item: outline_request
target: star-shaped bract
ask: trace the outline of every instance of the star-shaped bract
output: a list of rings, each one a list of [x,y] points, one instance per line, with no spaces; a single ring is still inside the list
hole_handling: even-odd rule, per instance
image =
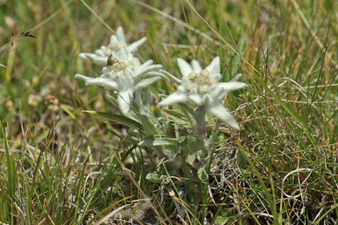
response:
[[[102,73],[99,77],[93,78],[85,76],[77,73],[74,77],[85,80],[86,85],[96,85],[101,86],[108,90],[112,91],[116,91],[118,93],[117,100],[122,113],[127,114],[134,96],[134,93],[138,90],[146,87],[150,85],[159,79],[164,76],[157,71],[163,66],[159,65],[152,65],[153,61],[149,60],[142,64],[139,62],[138,58],[134,57],[127,49],[126,47],[122,47],[113,53],[116,61],[113,65],[108,65],[103,68]]]
[[[109,44],[106,46],[100,46],[102,47],[94,52],[96,53],[80,53],[79,56],[84,59],[88,59],[94,62],[95,64],[103,66],[107,63],[108,58],[114,51],[118,50],[123,47],[125,47],[129,53],[130,53],[134,54],[137,50],[139,46],[143,44],[146,40],[148,38],[144,37],[140,39],[141,40],[136,41],[129,45],[127,44],[122,27],[118,27],[116,33],[116,34],[111,35]]]
[[[178,86],[176,91],[161,101],[158,105],[162,106],[191,101],[199,107],[205,107],[207,112],[213,115],[217,118],[227,123],[235,129],[239,129],[239,126],[234,118],[225,107],[221,104],[221,100],[226,96],[229,91],[243,88],[248,85],[242,82],[236,82],[240,75],[237,75],[231,82],[217,82],[221,79],[220,68],[220,58],[217,57],[203,70],[198,61],[193,60],[190,66],[184,59],[177,58],[177,62],[182,75],[181,84]]]

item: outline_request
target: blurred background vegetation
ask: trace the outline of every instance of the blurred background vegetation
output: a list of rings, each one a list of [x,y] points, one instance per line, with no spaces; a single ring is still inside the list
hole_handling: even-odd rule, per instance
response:
[[[129,149],[119,146],[123,128],[80,110],[93,110],[113,113],[117,112],[106,98],[104,89],[93,87],[85,87],[82,81],[74,80],[75,73],[99,76],[101,68],[77,58],[80,52],[92,52],[108,42],[110,36],[118,26],[122,26],[129,43],[147,35],[148,40],[137,53],[142,61],[152,59],[177,77],[181,76],[176,65],[177,56],[186,60],[197,59],[205,66],[218,54],[221,58],[223,80],[228,81],[236,74],[243,73],[242,81],[250,84],[246,91],[235,92],[225,101],[228,108],[236,111],[235,115],[242,128],[240,132],[231,131],[225,126],[221,126],[218,140],[220,141],[215,163],[222,172],[231,174],[233,185],[214,182],[215,188],[211,191],[220,199],[205,208],[207,213],[201,213],[198,205],[193,213],[201,222],[229,221],[233,223],[250,222],[266,224],[272,223],[272,219],[263,213],[279,217],[278,222],[298,224],[313,222],[332,224],[337,217],[337,212],[338,106],[337,60],[338,56],[338,2],[333,0],[282,0],[278,1],[246,0],[213,1],[107,0],[88,1],[80,0],[40,1],[0,0],[0,42],[2,46],[0,60],[0,119],[6,130],[1,134],[0,171],[0,220],[8,223],[26,220],[28,225],[46,222],[57,224],[83,224],[95,215],[99,218],[115,207],[123,205],[118,199],[134,195],[134,201],[141,197],[134,184],[123,189],[121,182],[129,183],[128,178],[112,173],[122,168],[112,168],[105,164],[115,151],[122,155]],[[231,145],[231,154],[242,146],[250,157],[268,189],[264,191],[251,166],[238,162],[238,155],[230,164],[239,169],[228,171],[225,160],[229,160],[224,152]],[[150,197],[159,187],[144,180],[149,169],[140,163],[129,166],[142,190]],[[105,185],[87,190],[96,197],[91,202],[81,200],[79,193],[85,190],[84,178],[95,171],[101,176],[94,178]],[[151,91],[157,96],[175,88],[159,81]],[[165,221],[174,223],[175,208],[172,202],[170,207],[160,212]],[[10,186],[9,170],[15,171],[16,183]],[[220,179],[220,170],[210,175],[215,180]],[[224,201],[235,192],[238,200]],[[117,194],[119,188],[124,190],[125,196]],[[283,193],[298,196],[294,198],[287,198]],[[15,169],[11,169],[9,161],[15,163]],[[148,213],[146,217],[150,223],[152,213]],[[6,158],[6,148],[11,155],[10,159]],[[285,176],[295,170],[289,178],[284,180]],[[310,169],[298,172],[299,167]],[[154,197],[160,199],[160,193]],[[5,146],[5,139],[10,147]]]

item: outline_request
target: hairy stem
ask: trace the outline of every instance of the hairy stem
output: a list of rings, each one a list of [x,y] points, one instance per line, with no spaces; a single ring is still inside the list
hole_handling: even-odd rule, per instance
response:
[[[205,118],[206,112],[206,107],[204,105],[200,105],[202,106],[199,106],[196,112],[196,125],[195,130],[196,128],[196,134],[198,138],[198,139],[203,140],[207,139],[206,138]]]

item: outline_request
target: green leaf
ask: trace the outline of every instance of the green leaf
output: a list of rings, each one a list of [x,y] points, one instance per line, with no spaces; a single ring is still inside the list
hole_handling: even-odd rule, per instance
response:
[[[16,175],[15,160],[9,153],[9,148],[5,130],[1,121],[0,122],[0,127],[3,138],[3,145],[5,149],[7,162],[7,176],[8,182],[7,186],[9,195],[12,197],[14,196],[16,188]]]
[[[165,180],[167,176],[158,174],[156,173],[148,173],[146,177],[146,181],[147,180],[154,183],[161,183]]]
[[[125,126],[137,129],[139,129],[143,130],[143,125],[138,122],[134,120],[124,116],[107,113],[102,112],[90,111],[83,111],[83,112],[96,115],[109,120]]]
[[[186,161],[189,165],[194,166],[194,163],[197,157],[197,152],[190,154],[187,155],[186,160]]]
[[[215,224],[218,225],[223,224],[227,224],[225,223],[229,220],[228,219],[221,216],[218,216],[215,221]]]
[[[233,76],[237,74],[238,72],[241,59],[238,57],[236,57],[234,56],[231,61],[231,75]],[[237,48],[241,55],[243,55],[245,51],[246,45],[245,38],[241,38],[238,43],[237,46]]]
[[[180,144],[184,143],[184,142],[186,139],[186,137],[184,136],[180,136],[178,139],[178,143]]]
[[[187,136],[185,140],[183,141],[181,145],[185,150],[184,152],[187,153],[193,153],[198,151],[202,149],[203,149],[204,143],[202,140],[198,140],[195,136],[189,135],[191,136]]]
[[[152,136],[158,134],[159,134],[159,133],[153,124],[150,118],[144,115],[140,115],[138,116],[140,120],[142,123],[144,129],[147,135],[148,136]]]
[[[238,50],[241,54],[242,56],[245,52],[246,46],[246,38],[241,38],[238,43],[237,46]]]
[[[239,168],[244,169],[246,165],[246,161],[245,157],[241,151],[237,151],[237,163],[239,167]]]
[[[202,168],[199,168],[197,172],[198,178],[202,181],[207,181],[209,177],[207,173],[208,172],[206,172],[204,167],[200,167]]]
[[[139,146],[147,147],[160,146],[176,146],[178,142],[176,138],[149,138],[144,140],[139,143]]]
[[[171,119],[175,121],[175,123],[181,124],[183,123],[187,123],[188,121],[186,117],[186,116],[179,112],[175,110],[165,109],[164,111],[169,117]]]

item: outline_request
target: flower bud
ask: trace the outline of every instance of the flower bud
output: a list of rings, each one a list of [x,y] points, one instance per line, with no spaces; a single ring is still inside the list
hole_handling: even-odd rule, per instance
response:
[[[200,86],[199,85],[199,90],[201,93],[205,93],[209,92],[210,88],[209,85],[205,84]]]
[[[207,70],[203,70],[200,72],[200,76],[205,77],[203,78],[208,78],[210,76],[210,72]]]
[[[189,80],[193,80],[199,75],[197,73],[193,72],[191,72],[191,74],[190,72],[188,76]]]

